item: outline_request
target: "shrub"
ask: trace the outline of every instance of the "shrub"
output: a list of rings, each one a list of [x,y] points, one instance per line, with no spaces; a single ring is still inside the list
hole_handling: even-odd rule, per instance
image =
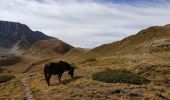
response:
[[[124,69],[118,69],[116,70],[109,69],[93,74],[92,76],[93,80],[96,80],[108,83],[124,83],[135,84],[140,85],[142,84],[146,84],[150,82],[149,80],[143,77],[133,73]]]
[[[0,83],[6,82],[14,78],[16,77],[12,75],[3,74],[0,74]]]

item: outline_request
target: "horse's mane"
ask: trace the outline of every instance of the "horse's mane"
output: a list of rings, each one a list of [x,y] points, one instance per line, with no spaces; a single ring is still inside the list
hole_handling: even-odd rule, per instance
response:
[[[69,65],[67,62],[63,61],[59,61],[59,63],[61,63]]]
[[[73,67],[68,63],[64,61],[60,61],[58,62],[66,65],[70,68],[69,69]]]
[[[67,62],[60,60],[59,63],[67,63]]]

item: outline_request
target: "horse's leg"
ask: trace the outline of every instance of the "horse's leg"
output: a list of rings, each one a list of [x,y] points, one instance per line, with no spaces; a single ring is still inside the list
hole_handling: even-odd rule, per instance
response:
[[[59,84],[61,81],[62,73],[61,72],[58,76]]]
[[[50,86],[50,82],[51,74],[47,74],[47,81],[46,79],[48,86]]]
[[[50,74],[44,71],[45,79],[49,87],[49,84],[50,86],[49,81],[48,75]]]

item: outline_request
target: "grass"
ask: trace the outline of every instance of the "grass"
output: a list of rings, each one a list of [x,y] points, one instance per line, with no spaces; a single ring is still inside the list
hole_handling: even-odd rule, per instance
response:
[[[16,77],[12,75],[10,75],[4,74],[0,74],[0,83],[6,82],[11,80],[12,79]]]
[[[106,99],[110,100],[115,99],[120,99],[120,95],[125,98],[154,99],[161,99],[165,97],[169,98],[167,84],[168,86],[169,82],[168,74],[162,74],[162,76],[159,75],[158,72],[153,71],[151,74],[153,76],[147,76],[145,77],[148,78],[152,80],[152,83],[147,85],[134,85],[130,83],[124,84],[114,84],[112,81],[112,84],[109,84],[102,82],[92,80],[91,75],[95,73],[99,72],[105,69],[105,68],[116,69],[126,68],[126,70],[128,70],[134,73],[138,73],[138,70],[134,69],[135,68],[139,65],[145,70],[145,66],[143,66],[143,63],[148,65],[153,64],[159,64],[159,63],[168,64],[170,64],[166,62],[169,61],[170,56],[166,53],[162,53],[164,54],[159,54],[149,55],[151,54],[143,55],[125,55],[104,57],[100,58],[96,58],[97,60],[93,62],[88,62],[83,64],[74,59],[73,59],[66,57],[67,59],[62,58],[62,59],[58,58],[52,59],[52,61],[65,60],[76,64],[71,65],[74,66],[76,65],[79,69],[75,70],[75,78],[71,79],[67,74],[68,73],[64,73],[62,77],[62,83],[59,85],[54,75],[51,80],[51,85],[53,86],[48,87],[45,80],[44,81],[44,76],[42,70],[43,64],[36,66],[38,67],[33,67],[30,72],[26,73],[23,74],[27,75],[31,75],[29,77],[29,85],[31,89],[31,92],[35,95],[35,99],[47,100],[70,99],[77,99],[75,100],[82,99],[101,99],[105,100]],[[7,67],[3,70],[10,68],[9,71],[15,71],[12,73],[16,73],[17,80],[20,76],[24,73],[18,74],[20,69],[18,68],[27,68],[23,66],[28,66],[28,64],[33,64],[37,62],[40,58],[37,57],[33,59],[33,58],[29,56],[30,60],[27,59],[23,61],[29,61],[28,63],[21,63],[19,67]],[[3,90],[0,96],[1,97],[5,96],[9,99],[9,98],[10,97],[5,95],[8,94],[13,94],[13,92],[8,92],[9,91],[13,91],[16,89],[12,90],[11,88],[16,88],[14,83],[12,83],[16,80],[12,80],[12,81],[1,84],[0,89]],[[157,81],[155,76],[160,76],[161,79],[167,76],[166,80]],[[79,60],[80,59],[80,61],[84,61],[88,58],[93,58],[91,57],[82,57],[78,59]],[[18,90],[18,95],[20,95],[25,92]],[[134,60],[140,61],[137,63],[132,63],[130,62]],[[16,94],[12,95],[10,95],[11,97],[16,98]],[[137,97],[132,95],[136,95],[132,93],[137,93]],[[93,66],[89,66],[88,64],[93,64]],[[7,91],[8,93],[4,94],[4,91]],[[160,71],[164,68],[160,67]],[[77,76],[81,76],[81,78],[77,78]],[[22,83],[20,87],[21,89],[22,87]],[[140,96],[141,93],[144,96]],[[8,87],[6,88],[4,90],[4,87]],[[158,63],[154,62],[159,61]],[[142,74],[142,76],[145,76],[145,75]],[[161,95],[158,94],[161,92]],[[18,88],[18,84],[16,84],[17,86]],[[163,63],[162,61],[163,58]],[[99,65],[104,65],[102,66]]]
[[[88,58],[84,61],[82,62],[84,63],[91,62],[95,62],[97,59],[93,57],[89,58]]]
[[[149,80],[143,77],[133,73],[127,70],[123,69],[119,69],[111,70],[113,69],[108,69],[97,73],[94,73],[92,76],[93,80],[96,80],[101,81],[107,83],[122,83],[135,84],[139,85],[146,84],[150,82]]]
[[[76,67],[75,63],[71,63],[70,65],[74,68],[77,69],[77,65]]]
[[[17,56],[8,56],[0,60],[0,66],[3,66],[14,65],[21,62],[22,61],[21,57]]]
[[[1,73],[5,70],[3,68],[0,68],[0,73]]]
[[[130,58],[128,57],[120,56],[116,57],[118,56],[113,56],[109,57],[105,57],[97,59],[97,60],[94,64],[98,66],[102,66],[111,65],[119,65],[124,63],[128,63],[129,60],[130,62]]]

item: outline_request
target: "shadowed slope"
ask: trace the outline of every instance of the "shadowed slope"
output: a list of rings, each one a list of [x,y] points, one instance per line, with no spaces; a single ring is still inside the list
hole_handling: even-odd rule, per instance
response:
[[[49,39],[53,38],[46,35],[41,32],[37,31],[33,31],[27,26],[23,24],[15,22],[0,21],[0,47],[7,48],[12,48],[14,45],[18,44],[21,48],[25,48],[28,47],[34,43],[38,42],[36,41]]]
[[[46,53],[51,54],[49,53],[63,54],[69,51],[74,48],[74,47],[58,39],[51,39],[47,40],[41,40],[34,44],[30,50],[29,51],[36,53],[34,54],[39,53],[44,53],[45,54]]]

